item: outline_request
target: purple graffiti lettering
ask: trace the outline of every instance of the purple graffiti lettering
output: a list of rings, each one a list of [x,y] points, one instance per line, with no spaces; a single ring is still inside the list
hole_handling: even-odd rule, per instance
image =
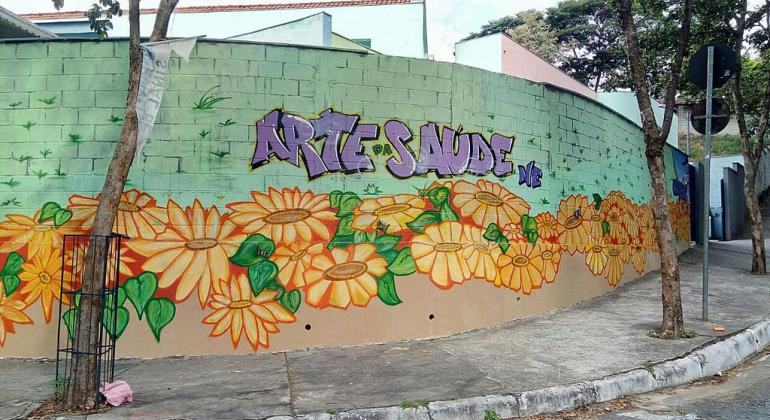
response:
[[[399,156],[398,160],[395,156],[389,158],[386,163],[388,170],[395,176],[402,179],[407,178],[413,175],[416,169],[416,161],[414,156],[406,145],[412,138],[412,134],[407,126],[402,122],[395,120],[389,120],[384,127],[386,136]]]
[[[473,133],[471,136],[471,153],[468,166],[468,172],[481,176],[485,175],[492,170],[494,163],[494,158],[491,150],[483,136],[477,133]]]
[[[526,184],[529,188],[539,188],[541,185],[541,180],[543,173],[541,169],[536,166],[534,161],[530,161],[526,166],[518,165],[519,174],[519,178],[518,185]]]
[[[374,124],[362,124],[355,127],[354,131],[350,134],[343,147],[341,155],[342,162],[345,167],[345,173],[367,172],[374,171],[374,166],[372,161],[363,151],[363,146],[360,141],[366,141],[378,139],[379,134],[379,127]]]
[[[466,134],[457,135],[455,131],[448,127],[444,127],[442,133],[442,148],[444,159],[448,162],[452,175],[458,175],[463,174],[466,170],[469,162],[471,145],[470,136]]]
[[[281,121],[285,143],[291,154],[290,162],[298,166],[298,160],[301,150],[301,157],[304,163],[309,178],[313,179],[326,173],[328,169],[316,150],[309,142],[314,138],[314,129],[311,123],[301,117],[290,114],[283,114]]]
[[[414,174],[423,175],[430,171],[434,171],[440,176],[447,176],[451,175],[451,170],[449,166],[449,161],[444,158],[444,151],[438,137],[438,130],[435,123],[427,123],[420,128],[420,148],[419,157],[416,169]]]
[[[494,163],[493,172],[496,176],[501,177],[507,176],[511,174],[513,170],[513,163],[505,160],[506,154],[511,152],[513,144],[513,138],[494,133],[491,138],[491,149],[494,156]]]
[[[288,160],[290,157],[290,153],[281,140],[278,133],[280,112],[279,110],[274,110],[256,123],[256,128],[257,134],[255,151],[251,163],[251,168],[254,169],[268,162],[273,155],[277,156],[280,160]]]
[[[319,114],[320,118],[311,121],[315,131],[315,139],[326,137],[321,153],[323,160],[327,167],[329,172],[338,172],[342,170],[342,165],[339,159],[340,147],[341,140],[344,134],[352,131],[359,117],[354,115],[343,114],[330,109],[328,109]]]

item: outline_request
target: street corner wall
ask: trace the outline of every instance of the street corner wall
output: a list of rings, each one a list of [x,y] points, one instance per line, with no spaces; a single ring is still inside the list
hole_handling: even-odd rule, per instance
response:
[[[171,75],[152,135],[132,167],[115,223],[115,231],[128,236],[120,251],[117,319],[108,332],[118,337],[119,356],[145,356],[241,353],[368,343],[439,336],[495,325],[600,295],[659,266],[649,198],[649,183],[640,128],[597,103],[569,93],[500,74],[447,63],[319,49],[205,41],[198,44],[189,63],[172,60]],[[0,42],[0,233],[0,356],[50,356],[55,352],[58,318],[77,303],[70,292],[79,288],[78,271],[72,267],[74,249],[63,247],[64,235],[89,233],[98,202],[98,196],[122,123],[127,74],[127,44],[123,41]],[[673,224],[678,240],[689,241],[686,156],[669,147],[665,158]],[[66,338],[69,316],[60,331]]]

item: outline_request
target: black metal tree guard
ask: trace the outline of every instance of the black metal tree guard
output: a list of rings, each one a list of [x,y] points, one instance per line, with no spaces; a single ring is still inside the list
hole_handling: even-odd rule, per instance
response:
[[[55,389],[56,399],[61,398],[70,379],[78,380],[74,361],[96,356],[97,360],[94,382],[96,386],[94,401],[98,407],[102,402],[99,387],[114,380],[114,367],[118,306],[120,254],[122,242],[125,236],[114,233],[108,236],[92,235],[64,235],[62,258],[61,297],[59,304],[59,322],[57,336],[57,351]],[[90,322],[80,323],[81,314],[80,297],[85,295],[96,296],[100,303],[98,311],[88,313],[92,316],[97,315],[101,320],[98,335],[97,352],[79,351],[78,333],[77,329],[79,325],[91,325]],[[82,287],[86,264],[86,254],[92,243],[98,246],[101,242],[106,248],[102,280],[102,291],[97,293],[84,293]]]

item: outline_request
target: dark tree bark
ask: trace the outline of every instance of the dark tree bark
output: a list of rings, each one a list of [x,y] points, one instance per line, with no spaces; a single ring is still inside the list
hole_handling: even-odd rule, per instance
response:
[[[736,110],[735,114],[739,129],[745,168],[744,191],[746,205],[749,217],[752,240],[752,261],[751,274],[767,275],[763,221],[756,189],[757,168],[759,164],[768,128],[768,114],[770,110],[770,73],[767,81],[759,114],[759,122],[755,135],[755,143],[752,147],[749,140],[751,136],[746,123],[746,107],[742,89],[742,46],[747,24],[747,0],[741,0],[736,22],[734,45],[736,53],[737,70],[732,80],[732,91]],[[766,6],[770,5],[770,1],[766,1]]]
[[[99,385],[97,375],[97,362],[98,340],[102,317],[102,295],[104,288],[102,282],[106,268],[105,264],[108,251],[107,236],[111,234],[121,195],[136,151],[138,123],[136,109],[141,74],[142,56],[140,45],[139,4],[141,0],[129,0],[130,39],[129,60],[129,78],[126,109],[123,128],[105,179],[92,229],[93,236],[86,251],[80,302],[80,314],[75,334],[74,347],[81,355],[73,358],[70,373],[64,394],[63,407],[70,410],[91,409],[96,405],[96,396]],[[160,5],[153,33],[153,41],[157,32],[158,39],[165,37],[169,19],[177,0],[163,0]]]
[[[151,37],[151,41],[157,41],[165,39],[167,35],[170,18],[179,0],[165,0],[159,7],[156,16],[155,25]]]
[[[683,60],[687,50],[692,14],[692,0],[684,0],[684,12],[677,41],[677,47],[673,63],[670,68],[670,74],[665,97],[665,109],[662,127],[657,126],[650,98],[646,75],[643,67],[635,22],[633,16],[631,0],[617,0],[622,27],[625,37],[629,68],[641,114],[643,132],[646,146],[645,151],[651,180],[652,206],[661,263],[662,297],[662,324],[658,332],[661,338],[676,338],[681,336],[684,327],[683,322],[679,273],[674,237],[667,205],[668,194],[665,182],[665,171],[663,149],[672,123],[676,92],[680,77]]]

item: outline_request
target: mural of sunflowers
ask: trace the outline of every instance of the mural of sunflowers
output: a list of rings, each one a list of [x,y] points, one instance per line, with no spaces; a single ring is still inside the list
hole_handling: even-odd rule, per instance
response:
[[[614,191],[606,196],[571,195],[562,200],[553,213],[532,214],[530,204],[498,183],[480,179],[437,182],[413,194],[384,195],[362,198],[350,191],[315,192],[292,187],[251,193],[249,200],[205,208],[198,199],[188,204],[168,200],[163,206],[143,191],[124,191],[114,231],[129,236],[121,255],[116,329],[109,332],[119,338],[130,322],[145,322],[159,342],[164,329],[173,324],[177,305],[192,298],[201,306],[200,322],[210,328],[210,337],[228,337],[235,349],[244,341],[255,351],[269,348],[271,335],[279,332],[282,324],[298,322],[295,314],[301,305],[329,311],[372,305],[375,300],[392,307],[402,303],[398,290],[399,278],[413,275],[443,291],[472,280],[527,295],[557,280],[563,253],[583,256],[587,271],[616,287],[627,269],[644,273],[647,253],[658,249],[650,206],[634,203],[621,192]],[[73,195],[64,206],[48,202],[34,215],[7,214],[0,225],[0,348],[17,327],[33,323],[28,311],[39,307],[47,325],[56,316],[54,305],[77,306],[64,291],[77,289],[62,273],[62,235],[89,233],[99,197]],[[681,200],[669,203],[675,234],[679,240],[689,240],[689,202]],[[129,322],[131,309],[137,318]]]

